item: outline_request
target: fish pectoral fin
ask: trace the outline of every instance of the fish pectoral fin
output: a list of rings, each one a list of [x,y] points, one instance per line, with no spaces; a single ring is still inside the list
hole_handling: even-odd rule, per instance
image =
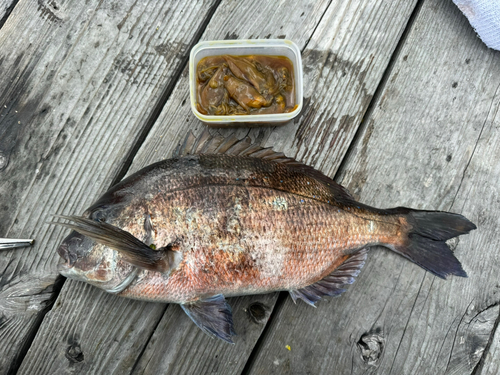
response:
[[[60,225],[74,230],[82,234],[119,252],[125,261],[137,267],[148,270],[160,272],[167,272],[171,267],[171,262],[173,258],[171,255],[172,251],[168,247],[157,250],[154,250],[128,232],[110,224],[103,222],[98,222],[87,218],[75,216],[66,216],[56,215],[56,217],[71,221],[73,224],[57,222],[52,222],[52,224]]]
[[[368,249],[365,248],[358,251],[345,260],[342,264],[326,277],[315,283],[303,288],[295,290],[290,290],[289,292],[294,302],[299,298],[308,304],[314,307],[316,302],[325,296],[336,296],[341,294],[346,291],[345,287],[354,282],[355,278],[359,273],[365,262],[367,255]]]
[[[232,310],[222,294],[219,294],[212,297],[191,303],[181,304],[182,308],[198,327],[210,336],[219,338],[229,343],[234,344],[232,337],[235,333],[233,327]]]

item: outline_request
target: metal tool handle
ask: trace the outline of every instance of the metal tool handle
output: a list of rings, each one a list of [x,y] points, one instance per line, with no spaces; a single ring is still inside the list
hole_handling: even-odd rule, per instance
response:
[[[34,242],[34,240],[32,239],[12,239],[0,238],[0,250],[23,247],[31,246]]]

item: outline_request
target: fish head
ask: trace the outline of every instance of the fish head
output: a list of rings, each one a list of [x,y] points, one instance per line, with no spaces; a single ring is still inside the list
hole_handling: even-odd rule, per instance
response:
[[[60,261],[58,267],[59,273],[66,277],[85,282],[105,290],[111,293],[118,293],[127,287],[138,272],[137,268],[125,261],[119,252],[97,241],[74,230],[69,234],[58,247],[57,251],[60,256]],[[111,210],[100,208],[85,212],[85,216],[96,222],[112,220],[115,213]]]
[[[61,258],[58,267],[59,273],[66,277],[76,280],[85,282],[105,290],[111,293],[117,293],[127,287],[135,276],[138,271],[134,266],[123,260],[118,252],[79,233],[73,230],[63,241],[57,250]]]
[[[144,169],[141,173],[133,174],[111,188],[80,216],[56,216],[62,219],[72,221],[73,223],[54,222],[52,223],[74,229],[64,240],[57,250],[61,258],[59,266],[59,272],[66,277],[86,282],[112,293],[119,293],[127,287],[141,270],[165,272],[178,263],[174,255],[167,247],[156,250],[154,243],[156,234],[148,210],[141,200],[150,188],[148,178],[154,178],[163,165],[159,168],[156,163]]]

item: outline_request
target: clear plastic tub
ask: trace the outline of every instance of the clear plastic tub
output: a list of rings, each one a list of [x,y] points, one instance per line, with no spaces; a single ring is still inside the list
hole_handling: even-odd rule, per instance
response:
[[[301,54],[296,44],[288,40],[235,40],[207,41],[198,43],[191,51],[189,65],[190,94],[191,108],[195,116],[209,126],[214,127],[221,127],[274,126],[283,124],[291,120],[299,114],[303,105],[303,76]],[[273,114],[243,115],[204,115],[197,110],[197,85],[196,70],[199,61],[208,56],[216,56],[219,55],[251,55],[284,56],[291,60],[294,68],[295,100],[296,107],[292,112]]]

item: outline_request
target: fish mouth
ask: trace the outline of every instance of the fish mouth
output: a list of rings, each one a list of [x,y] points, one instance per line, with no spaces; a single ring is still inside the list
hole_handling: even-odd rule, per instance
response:
[[[69,247],[67,243],[64,242],[58,247],[57,252],[59,254],[60,258],[58,265],[58,270],[65,269],[66,269],[72,266],[71,258],[70,255],[69,251]]]
[[[82,240],[83,236],[76,231],[72,231],[64,240],[58,248],[57,251],[60,257],[60,260],[58,264],[58,270],[59,272],[67,270],[73,267],[78,257],[76,253],[75,248]]]
[[[61,258],[59,261],[59,263],[57,265],[57,272],[66,277],[68,270],[72,268],[68,263]]]
[[[72,267],[69,256],[68,248],[67,244],[63,243],[58,247],[57,251],[60,256],[59,261],[57,265],[57,271],[62,275],[67,277],[67,273]]]

